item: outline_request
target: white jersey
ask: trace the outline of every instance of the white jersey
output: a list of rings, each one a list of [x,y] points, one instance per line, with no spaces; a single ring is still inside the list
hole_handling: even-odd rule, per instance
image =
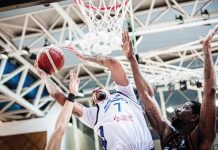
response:
[[[131,85],[125,86],[121,86],[117,85],[117,93],[113,94],[107,99],[98,103],[95,107],[91,107],[89,108],[83,107],[83,115],[80,119],[83,123],[92,128],[93,128],[96,133],[103,139],[104,143],[104,148],[110,150],[149,150],[155,147],[154,146],[151,135],[146,123],[144,116],[143,111],[137,100]]]

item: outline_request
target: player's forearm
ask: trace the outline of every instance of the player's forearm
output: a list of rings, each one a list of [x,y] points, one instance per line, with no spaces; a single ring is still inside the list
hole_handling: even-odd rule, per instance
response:
[[[61,146],[61,142],[64,134],[59,131],[61,130],[55,129],[54,133],[52,134],[47,145],[46,146],[45,150],[60,150]]]
[[[50,95],[62,106],[64,105],[66,98],[64,94],[60,88],[48,77],[47,77],[43,79],[46,85],[46,87]]]
[[[61,113],[60,113],[56,122],[56,124],[55,128],[59,128],[65,130],[66,127],[69,121],[72,114],[73,106],[74,108],[74,103],[69,101],[66,101],[63,107],[62,108]]]
[[[206,43],[203,48],[204,58],[204,77],[205,87],[204,85],[205,92],[212,93],[210,94],[215,94],[216,82],[215,75],[215,71],[213,62],[212,58],[211,49],[210,43]]]
[[[204,43],[203,51],[204,53],[204,76],[205,80],[204,85],[204,93],[203,100],[201,106],[200,124],[199,127],[201,132],[200,133],[203,138],[202,140],[206,141],[211,144],[214,142],[216,132],[216,106],[215,102],[216,98],[216,92],[215,85],[216,87],[215,80],[215,72],[213,63],[212,58],[210,43],[207,41],[205,41],[209,43]]]
[[[165,128],[168,124],[167,123],[163,117],[161,113],[161,111],[157,103],[152,97],[148,96],[148,93],[146,98],[145,96],[146,96],[146,95],[147,94],[143,95],[142,99],[144,100],[146,99],[146,101],[144,101],[145,111],[148,119],[151,126],[155,131],[156,132],[157,132],[161,137]]]
[[[46,76],[48,77],[44,77],[43,79],[46,85],[47,89],[49,93],[49,94],[53,95],[53,94],[58,92],[62,92],[60,88],[52,81],[50,77]]]
[[[133,74],[134,79],[137,89],[138,90],[142,101],[143,101],[146,113],[149,121],[153,129],[160,135],[162,135],[163,131],[167,124],[161,114],[160,108],[159,107],[153,96],[154,96],[154,93],[152,88],[149,84],[143,77],[141,72],[140,71],[136,58],[133,56],[128,58],[130,62]]]
[[[88,61],[93,62],[106,67],[110,69],[117,68],[114,66],[119,65],[120,65],[119,61],[118,61],[115,59],[111,57],[107,56],[100,57],[98,56],[92,56],[84,55],[84,60]]]
[[[102,57],[94,56],[84,55],[84,60],[87,61],[93,62],[99,64],[99,65],[103,65],[103,58]]]
[[[136,86],[140,93],[144,93],[144,91],[148,92],[149,95],[152,96],[154,95],[153,90],[151,86],[149,84],[143,77],[141,72],[139,68],[139,66],[135,57],[136,56],[131,56],[133,57],[129,57],[128,59],[130,63],[132,70],[134,79]]]

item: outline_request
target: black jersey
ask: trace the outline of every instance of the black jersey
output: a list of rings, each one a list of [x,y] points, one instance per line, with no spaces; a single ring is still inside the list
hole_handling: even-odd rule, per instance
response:
[[[164,141],[161,138],[161,144],[162,150],[193,150],[191,145],[190,142],[189,136],[184,136],[179,133],[179,131],[178,131],[173,128],[171,128],[172,132],[166,137]]]

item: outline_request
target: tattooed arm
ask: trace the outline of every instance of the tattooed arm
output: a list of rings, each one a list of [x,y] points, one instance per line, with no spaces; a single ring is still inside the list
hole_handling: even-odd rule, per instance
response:
[[[124,52],[126,56],[130,63],[132,70],[135,83],[140,96],[144,104],[146,113],[150,123],[153,129],[161,136],[162,136],[167,126],[168,127],[169,126],[167,121],[162,117],[161,111],[157,103],[154,98],[154,93],[152,88],[148,82],[144,79],[142,74],[139,68],[139,66],[133,52],[132,44],[130,39],[129,38],[128,33],[126,30],[123,34],[123,44]]]
[[[215,139],[216,131],[216,80],[215,71],[212,58],[211,49],[211,41],[215,33],[218,29],[218,25],[212,30],[210,30],[207,36],[201,41],[203,45],[204,63],[204,94],[202,103],[201,107],[200,118],[199,130],[202,143],[203,147],[206,149],[211,149],[211,147]]]
[[[88,61],[93,62],[106,67],[110,69],[112,74],[113,80],[114,80],[116,84],[123,86],[127,86],[129,82],[127,77],[126,75],[123,67],[119,61],[111,57],[107,56],[100,56],[102,57],[96,56],[91,56],[83,54],[77,49],[75,47],[71,46],[67,47],[66,48],[74,53],[80,60],[84,61]]]

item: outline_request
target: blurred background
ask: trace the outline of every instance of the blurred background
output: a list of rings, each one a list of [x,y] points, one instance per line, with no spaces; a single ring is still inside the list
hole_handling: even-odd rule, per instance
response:
[[[72,54],[63,48],[65,41],[69,40],[77,44],[84,34],[88,32],[88,27],[85,19],[76,3],[71,0],[16,0],[10,1],[4,0],[0,0],[0,150],[44,149],[47,141],[53,130],[55,120],[61,107],[49,96],[44,84],[37,74],[33,66],[34,61],[41,48],[52,44],[62,48],[65,55],[65,64],[63,69],[51,77],[61,88],[66,94],[68,93],[69,77],[69,71],[72,69],[76,71],[80,79],[79,94],[77,101],[87,106],[92,106],[91,96],[92,91],[96,86],[107,87],[111,92],[115,92],[115,87],[109,71],[103,67],[90,63],[81,62]],[[170,120],[175,108],[190,100],[202,101],[203,91],[203,57],[202,46],[199,42],[200,38],[206,36],[209,30],[218,24],[218,0],[132,0],[124,22],[124,26],[129,32],[134,42],[134,46],[140,67],[145,77],[152,85],[155,91],[155,97],[158,103],[161,108],[162,114]],[[102,150],[101,141],[93,132],[93,130],[87,127],[74,117],[70,121],[62,143],[62,150]],[[132,77],[131,67],[121,51],[114,51],[111,56],[115,57],[121,61],[130,80],[134,87],[134,83]],[[212,52],[217,76],[218,66],[218,34],[216,34],[212,42]],[[159,138],[154,131],[150,129],[155,142],[156,149],[160,150],[159,142]],[[218,138],[213,147],[214,150],[218,150]]]

